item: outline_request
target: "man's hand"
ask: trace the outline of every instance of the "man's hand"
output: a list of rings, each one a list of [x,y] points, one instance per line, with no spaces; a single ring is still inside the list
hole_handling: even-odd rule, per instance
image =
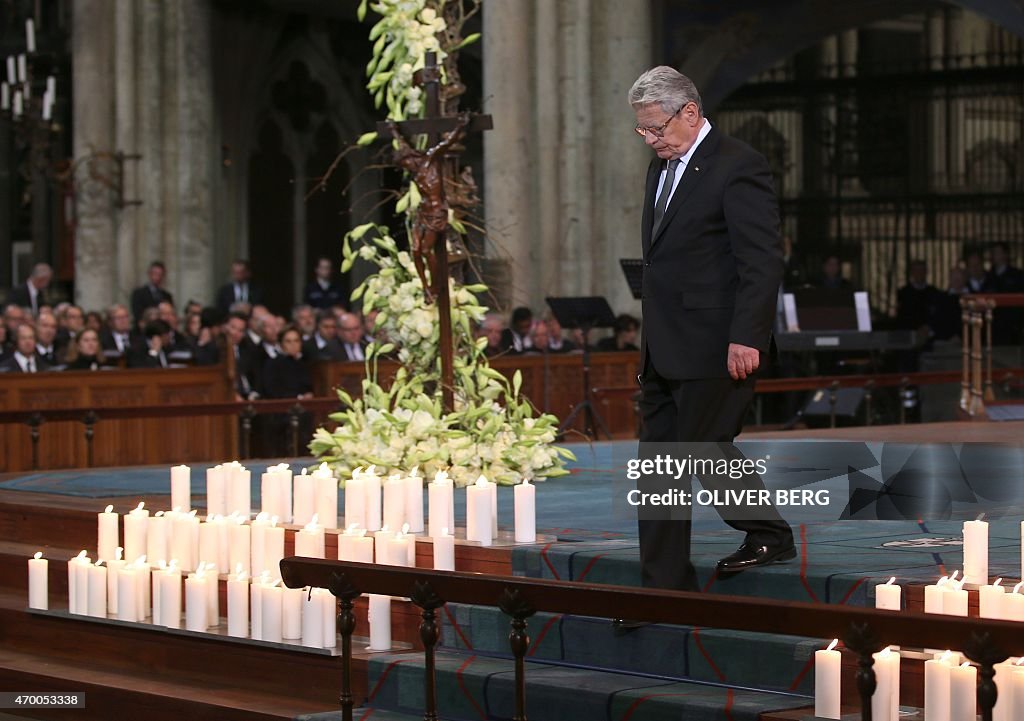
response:
[[[727,366],[730,375],[733,380],[743,380],[759,368],[760,353],[757,349],[734,343],[730,343],[728,347]]]

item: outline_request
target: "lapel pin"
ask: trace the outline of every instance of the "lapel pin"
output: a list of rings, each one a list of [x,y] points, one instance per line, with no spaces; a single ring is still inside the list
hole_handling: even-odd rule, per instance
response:
[[[700,167],[698,166],[694,166],[694,172],[700,172]]]

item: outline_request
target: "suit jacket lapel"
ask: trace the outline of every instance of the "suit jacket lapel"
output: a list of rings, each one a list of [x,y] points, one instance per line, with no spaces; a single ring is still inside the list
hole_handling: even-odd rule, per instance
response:
[[[678,210],[706,172],[706,160],[717,148],[719,137],[717,130],[714,126],[698,147],[689,161],[670,201],[658,230],[657,236],[651,239],[652,245],[662,235]]]
[[[653,214],[658,181],[664,162],[659,158],[655,157],[649,166],[647,175],[642,220],[642,247],[645,255],[650,248],[653,225]]]

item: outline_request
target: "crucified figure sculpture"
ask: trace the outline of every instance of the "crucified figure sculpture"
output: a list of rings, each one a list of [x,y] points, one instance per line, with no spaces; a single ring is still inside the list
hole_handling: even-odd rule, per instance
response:
[[[448,207],[444,192],[444,172],[443,163],[446,152],[461,139],[470,120],[469,114],[458,115],[456,126],[445,134],[435,145],[423,151],[418,150],[409,145],[395,122],[389,121],[388,126],[394,139],[398,144],[394,157],[395,164],[409,172],[420,191],[422,199],[413,222],[411,242],[414,263],[424,288],[424,292],[428,303],[440,292],[442,282],[447,284],[447,279],[438,278],[435,272],[434,253],[439,238],[444,238],[448,225]],[[426,269],[430,269],[430,282],[427,281]]]

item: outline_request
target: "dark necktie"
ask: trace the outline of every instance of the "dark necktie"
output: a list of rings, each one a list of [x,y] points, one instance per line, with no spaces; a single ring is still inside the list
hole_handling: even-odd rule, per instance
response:
[[[672,193],[676,173],[680,160],[676,159],[667,161],[667,168],[664,182],[662,186],[662,191],[657,200],[655,207],[652,234],[652,239],[656,236],[665,213],[669,197]]]

